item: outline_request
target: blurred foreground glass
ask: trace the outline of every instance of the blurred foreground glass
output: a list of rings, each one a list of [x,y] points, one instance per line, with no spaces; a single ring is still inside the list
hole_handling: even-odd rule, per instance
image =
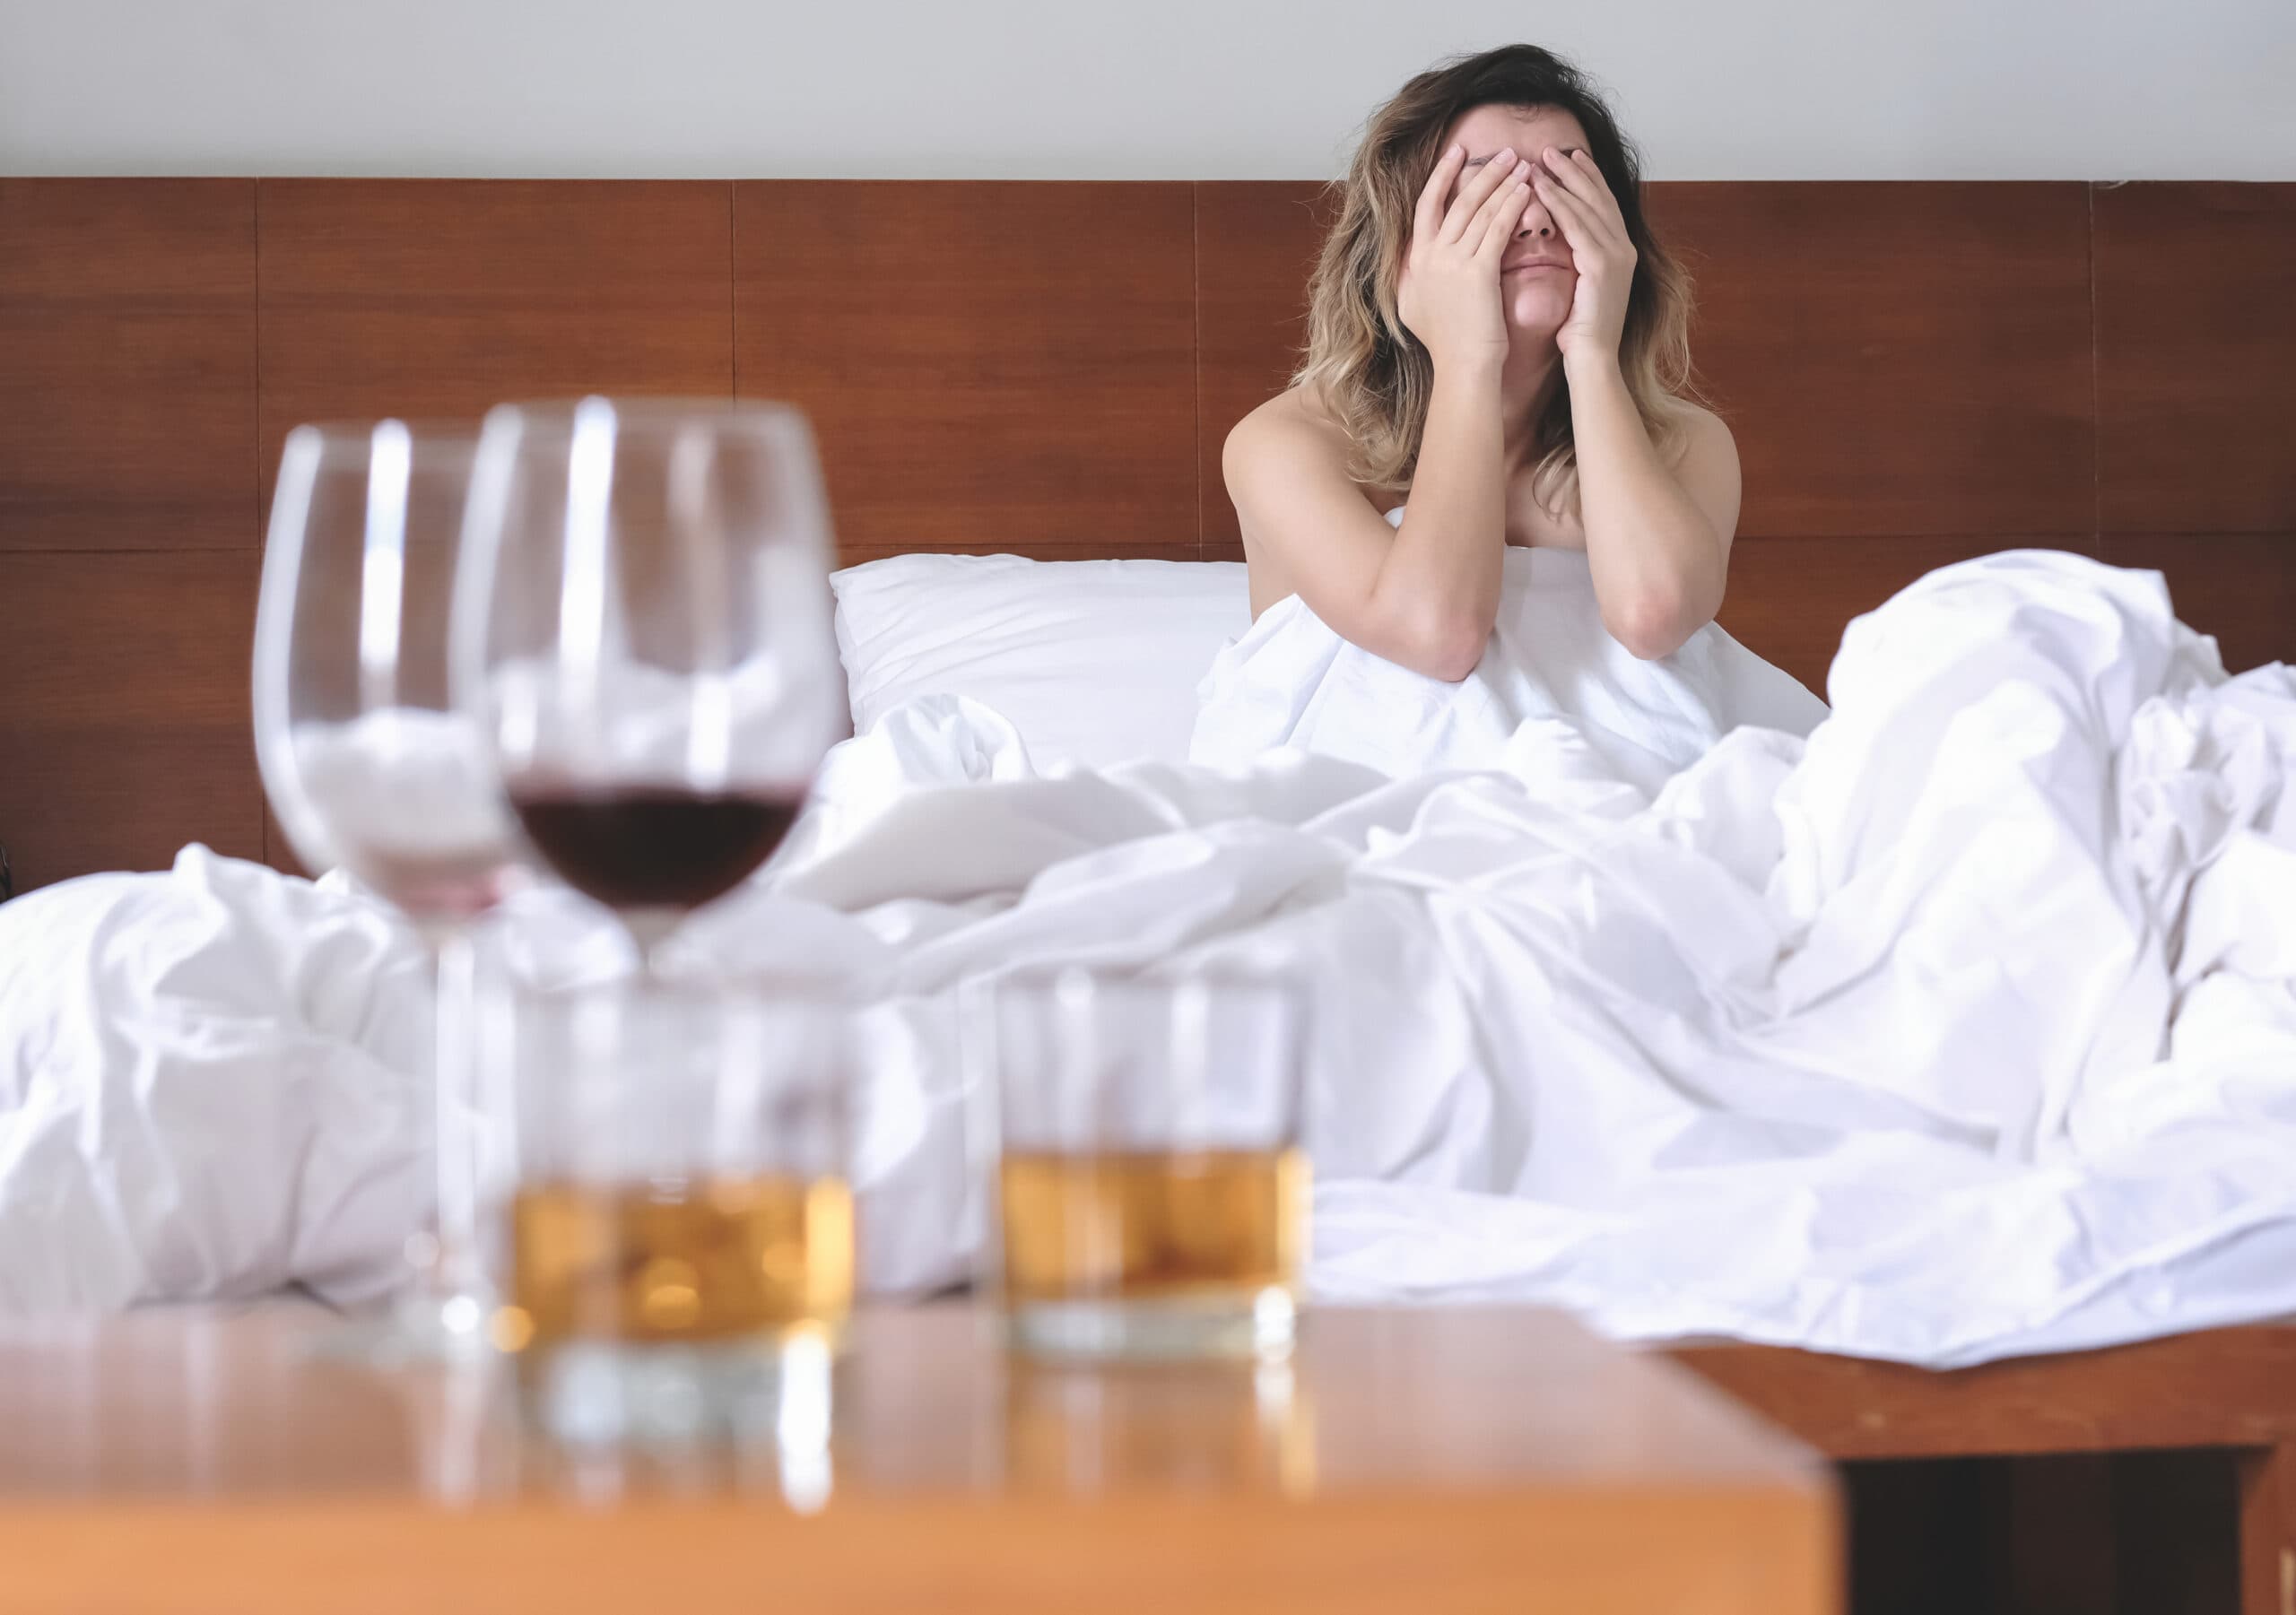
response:
[[[448,656],[450,603],[475,438],[469,429],[383,422],[294,429],[286,438],[270,518],[257,615],[252,690],[257,750],[266,794],[299,858],[314,872],[343,868],[407,913],[434,951],[438,970],[434,1126],[435,1218],[407,1242],[415,1283],[392,1323],[367,1344],[385,1356],[474,1343],[485,1313],[471,1252],[474,1146],[465,1060],[471,951],[465,928],[499,901],[516,875],[516,837],[478,730],[449,709]]]
[[[487,734],[511,804],[535,851],[568,883],[617,911],[644,955],[688,913],[735,888],[780,845],[846,716],[843,676],[834,641],[828,577],[833,549],[815,449],[804,416],[785,405],[587,398],[574,404],[500,405],[486,418],[465,524],[453,652],[457,700]]]
[[[1292,1347],[1306,1237],[1309,1174],[1300,1134],[1305,998],[1278,981],[1196,976],[1168,980],[1106,977],[1072,969],[1005,979],[992,988],[988,1050],[997,1098],[998,1286],[1011,1343],[1028,1353],[1063,1358],[1284,1357]]]
[[[581,1441],[707,1435],[785,1418],[787,1383],[826,1379],[852,1307],[856,1243],[847,1163],[848,1095],[863,1052],[864,1020],[837,1000],[788,985],[670,983],[642,974],[614,983],[551,989],[491,983],[482,1004],[481,1064],[501,1153],[487,1165],[488,1260],[500,1300],[489,1330],[556,1436]]]

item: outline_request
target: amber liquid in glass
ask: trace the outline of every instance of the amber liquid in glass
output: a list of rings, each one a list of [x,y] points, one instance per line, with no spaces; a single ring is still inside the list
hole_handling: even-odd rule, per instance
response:
[[[1305,1154],[1295,1149],[1091,1153],[1006,1152],[1000,1168],[1004,1288],[1013,1302],[1180,1299],[1296,1286],[1300,1265],[1309,1177]]]
[[[658,1180],[631,1184],[541,1183],[519,1190],[511,1208],[511,1298],[494,1321],[496,1344],[512,1351],[575,1341],[694,1343],[776,1337],[811,1328],[836,1336],[851,1307],[855,1264],[851,1190],[841,1180],[765,1176]]]

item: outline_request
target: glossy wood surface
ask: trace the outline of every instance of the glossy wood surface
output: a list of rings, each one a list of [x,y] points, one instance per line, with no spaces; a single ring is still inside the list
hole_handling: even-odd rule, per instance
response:
[[[724,397],[732,395],[731,195],[725,184],[699,182],[268,179],[261,183],[258,237],[262,457],[267,491],[285,432],[298,421],[476,418],[497,401],[588,393]]]
[[[248,664],[257,587],[255,558],[244,549],[111,552],[0,552],[0,841],[8,845],[19,891],[95,870],[166,867],[187,842],[202,841],[223,855],[259,859],[263,854],[263,811],[248,713]]]
[[[2100,557],[2113,565],[2158,570],[2164,576],[2178,618],[2216,637],[2226,668],[2235,672],[2275,661],[2296,664],[2296,532],[2279,534],[2107,534],[2099,543]],[[2296,437],[2292,437],[2291,457],[2296,457]]]
[[[9,1594],[44,1607],[214,1611],[547,1608],[803,1609],[1379,1611],[1409,1608],[1809,1612],[1835,1608],[1839,1570],[1831,1482],[1808,1455],[1664,1363],[1603,1345],[1553,1315],[1506,1309],[1315,1314],[1293,1369],[1046,1370],[1010,1366],[970,1307],[944,1307],[866,1315],[839,1376],[827,1488],[797,1498],[777,1463],[577,1460],[504,1422],[504,1405],[440,1369],[388,1374],[311,1358],[330,1321],[307,1312],[155,1311],[106,1324],[14,1324],[0,1335],[0,1548],[11,1567]]]
[[[2087,534],[2093,527],[2094,480],[2086,187],[2077,184],[1738,183],[1653,186],[1648,212],[1695,276],[1699,311],[1692,350],[1708,387],[1737,438],[1745,487],[1740,535],[1892,540],[1907,536]]]
[[[2296,1324],[2217,1329],[2083,1352],[2010,1359],[1948,1373],[1797,1350],[1736,1344],[1692,1344],[1672,1351],[1673,1359],[1834,1459],[1866,1459],[2187,1447],[2264,1447],[2296,1438]]]
[[[255,185],[251,180],[0,179],[0,550],[248,550],[256,543]]]
[[[2093,196],[2100,527],[2106,534],[2274,533],[2296,543],[2296,185],[2139,183],[2096,187]]]
[[[742,395],[790,399],[807,410],[818,435],[840,544],[918,550],[981,543],[1046,557],[1133,554],[1142,546],[1194,545],[1198,538],[1193,471],[1195,322],[1191,187],[1170,183],[756,181],[737,185],[735,292],[738,384]]]

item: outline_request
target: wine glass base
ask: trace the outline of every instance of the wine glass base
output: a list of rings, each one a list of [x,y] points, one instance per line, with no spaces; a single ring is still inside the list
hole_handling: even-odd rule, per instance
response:
[[[1270,1286],[1230,1293],[1152,1299],[1092,1298],[1057,1300],[1007,1298],[1004,1310],[1005,1337],[1011,1348],[1022,1355],[1049,1361],[1159,1363],[1200,1360],[1283,1361],[1292,1354],[1297,1333],[1297,1303],[1288,1287]]]
[[[417,1292],[401,1298],[382,1310],[345,1317],[339,1326],[324,1332],[313,1344],[315,1356],[381,1368],[474,1361],[487,1356],[490,1349],[485,1330],[487,1309],[477,1298],[466,1295],[441,1296]]]
[[[806,1330],[773,1340],[653,1345],[618,1341],[571,1341],[520,1355],[517,1372],[528,1415],[548,1436],[573,1448],[620,1444],[647,1446],[770,1437],[784,1446],[827,1449],[836,1345],[823,1332]]]

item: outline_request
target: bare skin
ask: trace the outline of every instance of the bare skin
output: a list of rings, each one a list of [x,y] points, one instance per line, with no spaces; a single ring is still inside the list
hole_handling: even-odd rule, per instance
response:
[[[1698,410],[1668,457],[1656,449],[1624,386],[1618,352],[1636,254],[1574,117],[1553,109],[1484,106],[1461,115],[1419,199],[1399,292],[1401,317],[1433,359],[1434,386],[1413,482],[1398,528],[1383,519],[1397,498],[1350,478],[1344,430],[1308,389],[1296,386],[1257,408],[1229,434],[1222,465],[1246,543],[1254,616],[1294,594],[1341,636],[1390,660],[1441,680],[1465,679],[1480,658],[1496,619],[1505,545],[1542,545],[1585,551],[1605,628],[1636,656],[1670,655],[1719,609],[1741,493],[1736,449],[1726,425]],[[1532,491],[1537,414],[1568,378],[1579,477],[1577,510],[1542,508]]]

